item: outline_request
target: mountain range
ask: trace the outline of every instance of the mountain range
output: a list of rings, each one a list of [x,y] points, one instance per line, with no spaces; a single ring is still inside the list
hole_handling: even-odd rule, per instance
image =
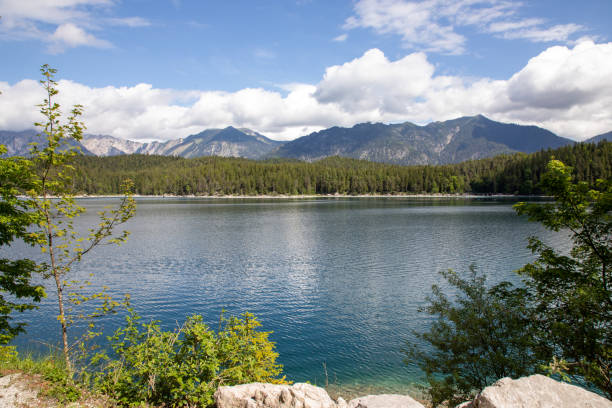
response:
[[[280,157],[285,157],[311,161],[334,155],[397,164],[446,164],[487,157],[505,153],[524,152],[530,153],[545,148],[557,148],[573,142],[568,139],[562,138],[544,129],[538,127],[499,123],[480,115],[472,117],[464,117],[443,122],[433,122],[425,126],[419,126],[409,122],[398,124],[359,124],[349,128],[334,127],[302,137],[281,146],[274,153]]]
[[[41,142],[41,138],[37,136],[38,131],[33,130],[15,131],[4,131],[0,130],[0,144],[6,146],[7,150],[6,156],[23,156],[27,155],[32,144]],[[67,139],[67,145],[62,150],[76,147],[80,148],[82,154],[89,155],[95,155],[81,144],[71,139]]]
[[[283,143],[275,141],[249,129],[238,129],[230,126],[224,129],[209,129],[186,138],[162,142],[143,143],[119,139],[110,136],[86,135],[81,142],[88,150],[99,156],[104,156],[126,154],[140,154],[180,156],[188,158],[205,156],[242,157],[253,159],[261,158]]]
[[[611,131],[591,138],[584,141],[586,142],[593,143],[597,143],[604,140],[608,141],[612,141],[612,131]]]
[[[420,126],[409,122],[397,124],[367,123],[358,124],[350,128],[334,127],[310,134],[288,142],[276,141],[249,129],[229,127],[222,129],[209,129],[182,139],[160,142],[145,143],[120,139],[105,135],[85,135],[80,145],[83,154],[102,156],[129,154],[171,155],[190,158],[204,156],[242,157],[251,159],[290,158],[307,161],[313,161],[332,156],[341,156],[395,164],[446,164],[493,156],[505,153],[525,152],[529,153],[548,148],[557,148],[575,142],[558,136],[543,128],[496,122],[478,115]],[[27,155],[28,143],[36,141],[36,130],[18,132],[0,131],[0,143],[8,147],[7,155]],[[612,131],[587,140],[591,142],[612,138]]]

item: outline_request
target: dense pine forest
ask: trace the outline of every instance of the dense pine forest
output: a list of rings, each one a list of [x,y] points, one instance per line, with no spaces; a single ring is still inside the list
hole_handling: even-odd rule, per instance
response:
[[[205,157],[191,159],[163,156],[131,155],[107,157],[79,156],[75,163],[77,176],[74,180],[76,191],[90,195],[118,194],[123,180],[129,178],[133,180],[136,194],[149,195],[260,195],[369,194],[434,194],[438,193],[513,194],[525,195],[540,194],[539,181],[548,161],[554,157],[573,167],[577,180],[594,183],[597,178],[612,178],[612,143],[603,141],[597,144],[585,143],[529,154],[520,153],[450,165],[430,166],[400,166],[336,157],[331,157],[312,163],[287,160],[274,160],[258,161],[235,158]]]

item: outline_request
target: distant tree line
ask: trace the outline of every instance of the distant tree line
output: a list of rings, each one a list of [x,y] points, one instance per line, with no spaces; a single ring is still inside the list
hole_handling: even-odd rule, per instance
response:
[[[74,180],[76,190],[88,194],[120,194],[122,182],[127,178],[133,180],[136,194],[151,195],[266,195],[361,194],[446,193],[509,194],[531,195],[544,193],[539,186],[541,176],[545,171],[547,163],[554,157],[572,167],[577,180],[592,183],[598,178],[606,179],[612,176],[612,143],[603,141],[598,144],[576,144],[553,150],[544,150],[532,154],[518,153],[448,165],[431,165],[401,166],[337,157],[331,157],[312,163],[279,159],[260,161],[236,158],[206,157],[187,159],[179,157],[136,155],[101,157],[79,156],[75,162],[77,170]]]

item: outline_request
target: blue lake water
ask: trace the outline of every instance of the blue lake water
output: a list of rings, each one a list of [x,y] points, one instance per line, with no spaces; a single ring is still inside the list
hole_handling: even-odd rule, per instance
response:
[[[249,311],[261,320],[264,330],[271,330],[287,377],[294,381],[325,382],[324,364],[327,368],[329,382],[346,389],[372,388],[385,391],[400,391],[422,380],[415,364],[405,364],[402,349],[407,342],[417,342],[413,330],[422,331],[429,325],[428,317],[418,312],[433,283],[446,287],[438,272],[449,268],[466,272],[472,263],[488,275],[491,283],[503,280],[519,281],[514,271],[533,258],[526,246],[528,236],[537,235],[558,246],[567,247],[567,238],[551,233],[515,214],[512,201],[484,199],[347,198],[251,200],[247,199],[148,199],[138,199],[137,214],[125,227],[131,232],[129,241],[121,247],[101,247],[87,256],[74,272],[76,279],[90,278],[94,287],[105,284],[115,297],[130,292],[133,306],[147,319],[158,319],[167,327],[174,327],[192,313],[202,314],[214,328],[223,308],[229,315]],[[59,343],[55,299],[52,291],[37,311],[22,316],[29,323],[28,332],[16,340],[22,349],[40,349],[42,343]],[[116,201],[105,199],[82,200],[89,212],[79,221],[83,226],[95,222],[95,212]],[[37,251],[15,244],[9,251],[12,256],[33,256]],[[106,322],[110,326],[119,324],[119,316]]]

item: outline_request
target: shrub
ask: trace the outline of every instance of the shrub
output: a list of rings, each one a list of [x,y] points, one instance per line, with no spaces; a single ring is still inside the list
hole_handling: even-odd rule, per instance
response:
[[[478,392],[498,379],[508,376],[515,378],[533,373],[537,368],[540,361],[537,356],[533,324],[528,306],[529,296],[525,289],[513,287],[508,281],[490,287],[486,286],[486,278],[472,266],[467,276],[462,276],[451,270],[440,273],[459,292],[454,302],[448,298],[436,284],[432,288],[432,295],[427,298],[429,304],[421,310],[437,318],[428,331],[415,334],[431,347],[419,348],[412,344],[408,350],[406,364],[414,361],[425,372],[429,385],[428,392],[434,407],[446,402],[449,407],[470,399]]]
[[[213,395],[218,386],[254,382],[285,383],[285,378],[280,376],[283,367],[275,362],[278,354],[274,351],[274,344],[268,338],[270,332],[261,332],[256,329],[261,325],[252,314],[245,313],[239,317],[221,318],[219,330],[216,334],[203,321],[201,315],[192,315],[178,330],[168,331],[160,329],[159,322],[139,323],[140,317],[131,310],[127,318],[125,327],[118,329],[110,339],[115,358],[99,355],[98,360],[105,363],[95,381],[98,387],[121,404],[130,405],[142,403],[165,404],[172,406],[210,406],[213,402]]]
[[[573,169],[556,160],[552,160],[540,184],[543,190],[555,198],[554,203],[545,204],[533,203],[520,203],[516,205],[517,212],[528,216],[530,220],[539,222],[549,230],[569,233],[574,244],[569,254],[561,253],[535,237],[530,238],[529,247],[538,258],[519,270],[535,300],[534,308],[535,318],[541,326],[542,346],[547,353],[551,372],[563,374],[580,383],[585,383],[612,399],[612,179],[598,180],[595,186],[572,180]]]
[[[568,233],[574,244],[568,254],[561,253],[536,237],[530,237],[528,246],[537,257],[535,261],[527,264],[518,271],[523,278],[523,286],[517,289],[505,282],[487,290],[483,279],[473,272],[472,279],[464,279],[451,272],[444,274],[445,278],[462,293],[453,303],[435,285],[426,311],[437,318],[430,330],[418,335],[433,347],[433,352],[412,351],[410,355],[425,372],[431,387],[429,391],[435,405],[448,399],[450,405],[460,399],[468,399],[470,394],[505,376],[519,377],[534,371],[545,370],[566,380],[573,380],[612,398],[612,249],[612,179],[598,181],[593,185],[572,180],[572,169],[557,160],[550,160],[539,188],[554,198],[552,203],[520,203],[515,206],[518,214],[525,215],[552,231]]]

